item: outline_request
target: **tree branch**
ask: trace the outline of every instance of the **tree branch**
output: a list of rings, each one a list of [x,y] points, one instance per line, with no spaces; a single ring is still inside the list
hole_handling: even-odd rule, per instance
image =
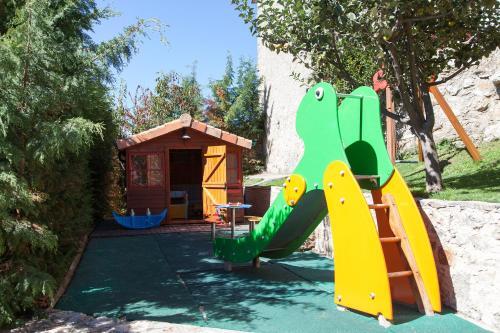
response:
[[[340,57],[339,52],[337,46],[336,38],[336,34],[333,30],[332,37],[332,44],[334,51],[334,55],[336,59],[337,67],[345,80],[355,87],[360,85],[345,69],[345,67]]]
[[[422,98],[424,106],[425,116],[425,120],[424,125],[426,132],[432,131],[433,128],[435,124],[435,117],[433,108],[428,88],[424,86],[423,86],[421,90],[422,94]]]
[[[404,23],[405,32],[407,37],[408,45],[409,57],[410,73],[413,96],[414,97],[412,101],[413,103],[414,109],[421,111],[417,113],[417,117],[422,121],[424,121],[423,117],[423,113],[422,106],[420,102],[420,98],[421,90],[419,86],[418,69],[415,52],[414,42],[411,30],[411,25],[408,23]]]
[[[408,94],[408,89],[404,81],[402,69],[399,63],[398,58],[397,50],[394,44],[381,38],[381,41],[386,47],[391,57],[392,61],[392,66],[394,70],[395,75],[399,92],[403,103],[403,106],[406,110],[410,117],[410,120],[415,117],[415,113]]]
[[[452,74],[440,80],[427,83],[428,86],[433,86],[437,85],[442,84],[452,79],[462,72],[474,63],[474,61],[470,61],[465,65],[461,67],[461,68],[457,70]]]
[[[426,21],[430,20],[434,20],[440,18],[445,17],[451,14],[451,12],[448,12],[446,13],[434,15],[422,16],[415,17],[405,18],[401,21],[404,23],[410,23]]]
[[[401,123],[404,125],[406,125],[410,126],[411,124],[410,119],[405,117],[403,117],[393,112],[388,111],[386,108],[382,108],[381,111],[381,113],[385,116]]]

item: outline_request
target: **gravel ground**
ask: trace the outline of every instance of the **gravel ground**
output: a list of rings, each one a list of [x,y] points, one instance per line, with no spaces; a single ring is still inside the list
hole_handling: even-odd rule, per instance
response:
[[[188,333],[221,333],[238,332],[233,331],[204,327],[174,324],[163,322],[148,321],[144,320],[134,321],[129,321],[104,317],[94,317],[79,313],[70,311],[50,310],[46,319],[34,320],[27,323],[21,327],[13,329],[9,332],[16,333],[41,332],[42,333],[71,333],[75,332],[84,333],[88,332],[97,333],[118,332],[122,333],[145,332],[165,332]]]

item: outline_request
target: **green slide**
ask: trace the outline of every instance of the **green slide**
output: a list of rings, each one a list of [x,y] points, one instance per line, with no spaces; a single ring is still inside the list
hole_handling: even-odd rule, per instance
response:
[[[323,172],[331,161],[340,160],[351,166],[352,171],[358,175],[377,175],[378,186],[368,182],[360,184],[365,188],[377,187],[385,183],[394,171],[387,154],[382,133],[378,96],[370,87],[360,87],[352,92],[339,107],[338,96],[334,87],[326,83],[319,83],[310,89],[302,100],[296,115],[296,129],[304,144],[304,155],[293,173],[302,176],[306,183],[306,191],[295,206],[289,206],[286,202],[282,191],[274,201],[252,233],[245,236],[234,238],[216,238],[214,244],[214,252],[216,256],[226,261],[237,263],[247,262],[258,256],[273,258],[285,257],[297,250],[327,214],[326,202],[323,192]]]

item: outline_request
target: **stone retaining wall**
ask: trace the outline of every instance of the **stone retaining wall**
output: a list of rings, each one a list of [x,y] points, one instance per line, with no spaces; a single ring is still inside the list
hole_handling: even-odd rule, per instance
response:
[[[466,201],[447,201],[428,199],[421,199],[417,201],[421,209],[428,230],[436,261],[440,283],[443,304],[454,309],[460,314],[491,329],[498,329],[500,325],[500,204]],[[314,252],[331,257],[333,253],[330,226],[330,222],[327,217],[318,227],[311,237],[314,241]]]

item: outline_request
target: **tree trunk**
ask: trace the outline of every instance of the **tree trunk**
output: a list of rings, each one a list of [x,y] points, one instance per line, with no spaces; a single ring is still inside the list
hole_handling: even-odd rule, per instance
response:
[[[442,180],[441,169],[439,164],[439,160],[433,135],[433,130],[435,123],[435,117],[428,87],[426,84],[421,84],[420,89],[423,109],[425,114],[425,119],[422,130],[418,135],[421,143],[425,169],[426,173],[426,191],[432,193],[441,191],[443,187]]]
[[[424,161],[424,164],[426,176],[426,191],[430,193],[437,192],[441,191],[443,187],[442,183],[442,179],[438,156],[435,143],[433,136],[432,129],[427,129],[424,125],[424,127],[416,133],[421,144]]]

